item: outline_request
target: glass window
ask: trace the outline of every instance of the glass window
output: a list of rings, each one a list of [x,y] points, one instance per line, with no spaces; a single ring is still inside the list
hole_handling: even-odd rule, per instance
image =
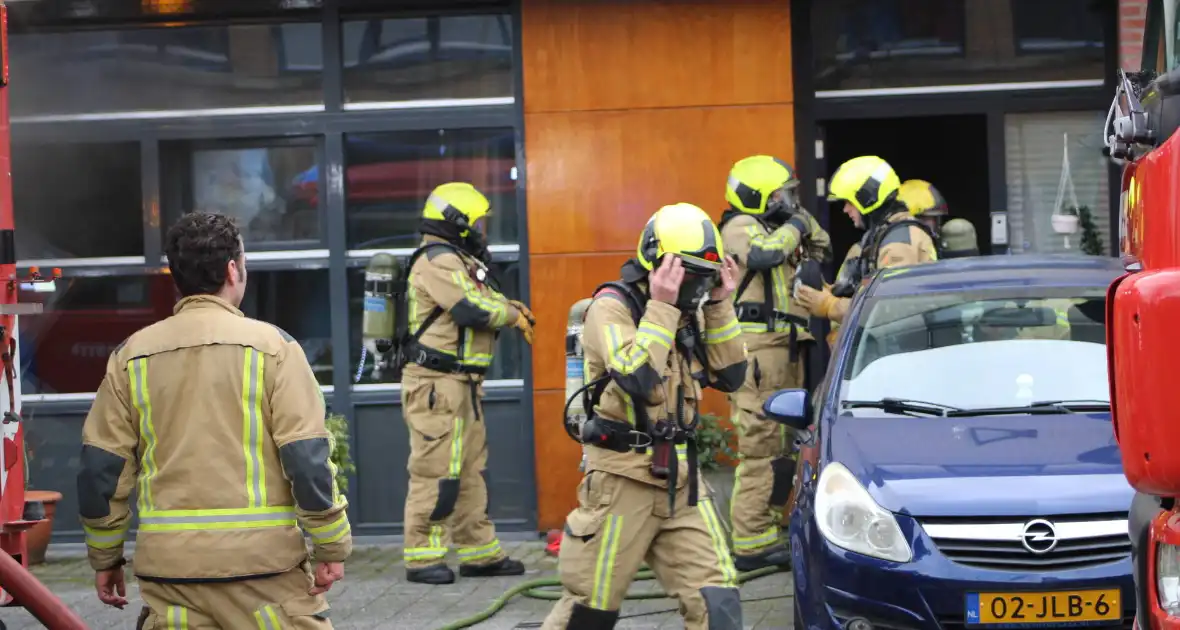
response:
[[[417,246],[417,230],[426,198],[437,185],[454,181],[468,181],[483,192],[491,202],[492,212],[486,221],[489,243],[516,243],[518,238],[516,196],[515,130],[499,129],[431,130],[346,136],[347,188],[347,236],[349,249],[406,248]]]
[[[1104,32],[1102,26],[1106,4],[1082,0],[984,0],[973,2],[962,0],[832,0],[814,4],[812,11],[812,38],[816,63],[816,89],[821,91],[1013,82],[1095,79],[1104,78]]]
[[[15,34],[10,37],[11,77],[22,88],[11,93],[12,116],[34,116],[170,110],[192,110],[241,107],[322,104],[322,59],[321,26],[317,23],[293,23],[122,30]]]
[[[28,394],[81,393],[96,391],[102,379],[110,353],[131,334],[172,314],[177,295],[171,277],[167,275],[64,278],[56,281],[56,292],[46,293],[22,290],[19,297],[22,302],[44,303],[45,314],[22,317],[20,331],[22,392]],[[248,315],[275,324],[300,341],[321,384],[331,384],[332,373],[328,295],[328,274],[326,270],[252,271],[248,272],[248,289],[241,309]]]
[[[1084,238],[1088,224],[1098,234],[1102,250],[1087,253],[1106,255],[1110,254],[1111,236],[1109,185],[1110,162],[1101,153],[1104,112],[1058,112],[1030,114],[1007,114],[1005,120],[1009,240],[1012,253],[1033,252],[1039,253],[1084,252],[1088,245]],[[1080,217],[1077,231],[1070,235],[1059,234],[1054,230],[1053,215],[1075,206],[1075,198],[1077,207],[1088,209],[1089,219]],[[1063,171],[1067,171],[1072,184],[1073,196],[1068,187],[1061,188]]]
[[[302,10],[321,8],[322,0],[88,0],[84,2],[65,0],[46,0],[7,2],[10,15],[10,26],[17,30],[49,26],[70,26],[98,22],[158,22],[182,19],[216,19],[230,17],[260,17]]]
[[[166,145],[164,150],[165,172],[163,178],[168,225],[182,213],[192,210],[227,214],[235,217],[249,249],[293,249],[317,245],[321,242],[322,225],[318,202],[318,149],[313,139],[261,140],[204,144],[178,143]]]
[[[1109,400],[1105,339],[1105,287],[1083,288],[1034,288],[1010,292],[995,290],[868,299],[863,308],[865,324],[857,330],[851,359],[842,378],[842,400],[877,401],[887,397],[922,401],[961,408],[1025,405],[1044,400]],[[881,410],[852,410],[858,414],[881,414]],[[963,379],[963,366],[970,366],[972,378]]]
[[[1177,37],[1180,32],[1180,0],[1149,0],[1147,9],[1142,51],[1141,70],[1152,70],[1161,74],[1176,68],[1180,59],[1180,49],[1177,45]]]
[[[485,378],[489,380],[516,379],[523,378],[522,354],[524,350],[524,343],[520,335],[512,331],[506,330],[499,336],[491,367]],[[354,370],[359,364],[361,356],[361,320],[364,291],[363,280],[364,268],[349,269],[350,363]],[[500,284],[501,292],[509,298],[516,298],[520,296],[520,275],[519,262],[494,262],[491,266],[494,277]],[[368,356],[359,384],[381,382],[386,383],[397,382],[387,377],[375,382],[371,377],[372,358]]]
[[[513,95],[513,37],[511,16],[506,14],[415,18],[411,19],[370,19],[344,22],[342,38],[344,71],[343,80],[346,102],[375,102],[435,99],[506,97]]]
[[[16,244],[18,260],[130,256],[144,256],[140,145],[136,142],[94,144],[17,144],[13,146],[12,174],[15,223],[19,230]]]

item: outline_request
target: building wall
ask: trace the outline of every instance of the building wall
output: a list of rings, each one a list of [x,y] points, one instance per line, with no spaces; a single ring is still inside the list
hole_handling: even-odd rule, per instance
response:
[[[564,334],[569,307],[601,283],[616,278],[620,264],[633,255],[641,228],[655,210],[670,203],[691,202],[719,217],[724,205],[724,182],[731,163],[750,154],[771,153],[794,159],[794,134],[789,3],[781,0],[659,0],[639,3],[616,0],[523,0],[521,40],[523,63],[527,206],[532,306],[538,318],[537,337],[532,347],[534,420],[539,521],[541,528],[558,528],[574,504],[581,448],[567,437],[560,424],[564,401]],[[705,411],[727,416],[725,400],[714,392],[709,395]]]
[[[1129,70],[1138,70],[1142,53],[1143,37],[1148,0],[1119,0],[1118,4],[1119,10],[1118,18],[1119,58],[1121,68]]]

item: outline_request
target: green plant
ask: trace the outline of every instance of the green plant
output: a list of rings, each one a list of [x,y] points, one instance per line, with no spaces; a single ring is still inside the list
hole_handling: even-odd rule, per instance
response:
[[[1106,255],[1105,248],[1098,228],[1094,219],[1092,211],[1086,206],[1071,206],[1063,209],[1063,214],[1077,216],[1081,232],[1080,248],[1084,254],[1100,256]]]
[[[734,461],[738,458],[733,446],[733,442],[735,438],[732,427],[717,416],[710,414],[701,414],[696,432],[699,468],[704,471],[715,470],[723,466],[722,460]]]
[[[348,476],[356,471],[350,452],[350,440],[347,419],[342,414],[329,414],[325,421],[329,433],[330,453],[330,459],[336,468],[336,481],[341,493],[347,492],[348,486]]]

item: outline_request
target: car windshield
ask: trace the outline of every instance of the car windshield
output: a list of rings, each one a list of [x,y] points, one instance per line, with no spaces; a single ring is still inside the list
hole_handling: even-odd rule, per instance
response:
[[[961,409],[1021,406],[1048,401],[1075,401],[1101,405],[1109,400],[1104,320],[1105,288],[1026,289],[1004,293],[996,290],[867,298],[853,342],[851,360],[844,365],[841,381],[841,401],[879,401],[890,398]],[[882,414],[881,409],[859,408],[846,411],[860,415]]]

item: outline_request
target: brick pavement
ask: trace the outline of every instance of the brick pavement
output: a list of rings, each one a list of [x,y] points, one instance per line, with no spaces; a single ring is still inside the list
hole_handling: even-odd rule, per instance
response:
[[[399,546],[387,543],[359,545],[347,566],[347,579],[329,593],[334,626],[341,630],[399,629],[432,630],[483,610],[504,591],[523,580],[556,576],[556,560],[546,556],[539,541],[504,542],[510,553],[524,561],[529,570],[523,578],[459,579],[455,585],[434,587],[405,583]],[[92,576],[80,545],[55,545],[50,548],[48,561],[33,572],[95,629],[132,628],[139,609],[138,591],[130,584],[133,606],[125,612],[102,606],[93,595]],[[784,573],[762,578],[742,587],[743,599],[750,600],[744,606],[745,628],[782,629],[791,628],[790,576]],[[683,628],[678,614],[665,612],[676,607],[671,599],[628,601],[621,612],[636,616],[619,621],[619,630]],[[519,628],[537,628],[552,604],[548,601],[516,597],[494,618],[472,627],[482,630],[509,630]],[[32,629],[42,627],[24,610],[0,608],[0,617],[10,630]],[[633,587],[633,592],[654,588],[655,582],[644,582]]]

